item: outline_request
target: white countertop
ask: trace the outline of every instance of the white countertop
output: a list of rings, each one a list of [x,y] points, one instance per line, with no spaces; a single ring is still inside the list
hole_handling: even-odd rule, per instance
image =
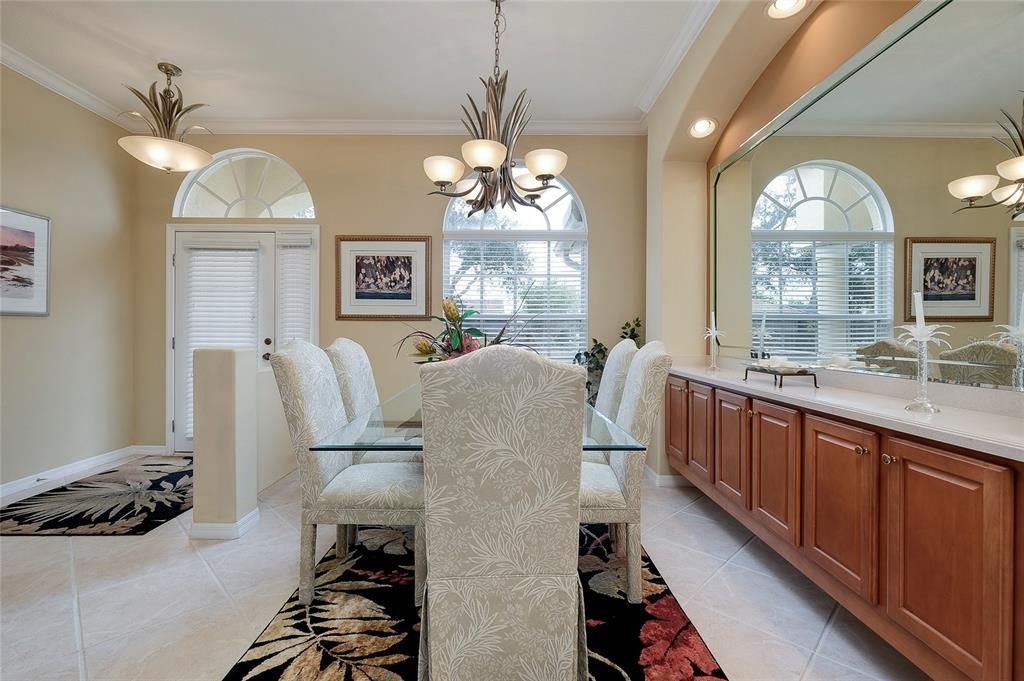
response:
[[[751,372],[748,381],[744,382],[742,369],[724,367],[716,371],[709,370],[704,360],[675,360],[671,372],[685,378],[739,392],[892,430],[1017,461],[1024,462],[1024,419],[1017,416],[988,413],[939,404],[940,413],[928,415],[905,411],[906,399],[838,387],[825,386],[815,389],[810,378],[787,377],[783,387],[774,387],[771,375]]]

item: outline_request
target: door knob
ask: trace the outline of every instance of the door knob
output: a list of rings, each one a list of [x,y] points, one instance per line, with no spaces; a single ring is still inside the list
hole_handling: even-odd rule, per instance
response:
[[[264,339],[263,343],[268,346],[272,344],[272,339],[268,337]]]
[[[896,457],[883,453],[881,456],[881,462],[886,465],[894,463],[897,459]]]
[[[271,357],[271,353],[267,352],[262,354],[262,360],[269,361]]]

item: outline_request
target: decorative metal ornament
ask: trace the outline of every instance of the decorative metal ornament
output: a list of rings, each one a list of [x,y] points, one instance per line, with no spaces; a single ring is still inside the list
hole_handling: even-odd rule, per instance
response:
[[[520,92],[509,109],[504,110],[509,72],[500,70],[500,38],[504,28],[504,17],[501,7],[502,0],[494,0],[495,7],[494,30],[494,63],[492,75],[486,79],[479,78],[485,89],[484,109],[480,108],[472,96],[467,93],[469,107],[462,105],[464,116],[462,123],[473,140],[483,140],[500,143],[505,149],[504,159],[494,167],[471,165],[476,175],[459,181],[456,177],[432,178],[438,189],[429,194],[453,198],[464,198],[471,207],[468,215],[501,207],[509,207],[513,210],[520,206],[544,210],[536,203],[544,191],[554,187],[550,183],[558,173],[545,172],[534,176],[533,172],[524,168],[519,175],[527,182],[521,184],[512,170],[517,167],[514,151],[518,141],[531,119],[529,112],[530,101],[526,100],[526,89]],[[565,155],[553,150],[545,150],[560,154],[564,167]],[[464,149],[465,160],[470,160]]]

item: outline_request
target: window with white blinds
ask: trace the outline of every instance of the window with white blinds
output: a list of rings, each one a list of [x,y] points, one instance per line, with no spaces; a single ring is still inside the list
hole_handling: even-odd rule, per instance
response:
[[[554,359],[569,361],[587,345],[587,231],[584,211],[571,186],[562,178],[557,178],[538,201],[545,211],[522,207],[506,208],[469,215],[469,205],[462,199],[450,200],[443,227],[443,296],[459,298],[464,305],[480,312],[475,325],[491,337],[507,324],[515,310],[520,313],[507,332],[515,341]]]
[[[313,293],[316,282],[314,277],[315,257],[312,238],[308,235],[278,234],[277,239],[276,279],[277,297],[277,347],[284,348],[292,341],[297,339],[316,343],[313,331],[315,314]]]
[[[858,349],[892,335],[894,257],[892,215],[883,193],[869,177],[852,166],[834,161],[815,161],[792,167],[769,182],[756,202],[752,218],[752,335],[755,339],[764,318],[767,334],[765,349],[772,353],[805,358],[855,354]]]
[[[178,336],[185,345],[183,356],[185,363],[185,436],[193,438],[194,408],[193,352],[199,348],[257,347],[259,340],[259,248],[207,248],[198,246],[186,248],[184,329]]]

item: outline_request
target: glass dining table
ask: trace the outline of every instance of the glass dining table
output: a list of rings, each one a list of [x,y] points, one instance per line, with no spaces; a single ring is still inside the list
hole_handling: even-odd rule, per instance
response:
[[[310,451],[423,451],[423,426],[421,412],[420,385],[416,383],[378,405],[374,410],[358,415],[346,424],[310,447]],[[582,451],[641,451],[646,448],[627,432],[615,424],[589,404],[584,404]]]

